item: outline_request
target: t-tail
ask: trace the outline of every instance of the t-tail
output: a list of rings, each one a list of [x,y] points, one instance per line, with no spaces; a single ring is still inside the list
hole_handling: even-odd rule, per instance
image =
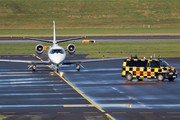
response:
[[[53,21],[53,30],[54,28],[53,33],[54,31],[53,40],[53,41],[54,46],[57,42],[56,39],[55,26],[55,21]]]
[[[53,41],[51,40],[47,40],[36,38],[22,37],[25,39],[33,40],[43,42],[47,42],[55,44],[54,45],[58,43],[65,42],[69,41],[76,40],[84,38],[87,38],[85,37],[79,37],[66,39],[60,40],[56,40],[56,36],[55,27],[55,21],[53,21]]]

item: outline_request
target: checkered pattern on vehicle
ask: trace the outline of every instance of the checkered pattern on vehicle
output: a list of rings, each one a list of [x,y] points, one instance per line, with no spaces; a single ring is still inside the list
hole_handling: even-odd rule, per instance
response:
[[[154,68],[146,67],[148,68],[142,67],[130,67],[126,66],[128,67],[123,67],[122,76],[126,76],[127,73],[131,73],[134,79],[135,78],[137,77],[142,78],[156,78],[156,77],[158,73],[162,73],[162,69],[158,68]]]
[[[146,61],[144,60],[146,59],[127,59],[123,62],[122,77],[125,77],[127,73],[131,73],[133,78],[156,78],[158,74],[163,73],[164,73],[164,69],[165,70],[171,71],[169,73],[169,75],[175,75],[173,74],[177,75],[177,74],[174,70],[176,69],[172,67],[160,67],[162,68],[154,67],[139,67],[135,66],[131,67],[130,66],[126,66],[128,60],[129,61],[136,61],[140,60],[141,61]],[[153,61],[151,59],[147,59],[146,60],[149,60],[148,61],[149,64],[149,61]]]

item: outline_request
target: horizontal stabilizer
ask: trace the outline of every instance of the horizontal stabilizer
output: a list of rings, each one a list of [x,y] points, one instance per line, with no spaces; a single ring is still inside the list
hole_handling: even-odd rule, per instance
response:
[[[33,40],[42,42],[46,42],[53,43],[53,41],[41,39],[35,38],[23,37],[25,39]]]

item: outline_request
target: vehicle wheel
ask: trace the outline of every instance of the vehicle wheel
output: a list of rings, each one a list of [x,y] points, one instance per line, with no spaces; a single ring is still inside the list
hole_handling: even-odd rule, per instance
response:
[[[172,81],[174,80],[174,78],[170,78],[167,80]]]
[[[128,81],[132,81],[133,77],[132,78],[132,74],[128,73],[127,72],[126,78]]]
[[[160,81],[164,81],[164,76],[162,74],[158,74],[157,78],[159,82]]]

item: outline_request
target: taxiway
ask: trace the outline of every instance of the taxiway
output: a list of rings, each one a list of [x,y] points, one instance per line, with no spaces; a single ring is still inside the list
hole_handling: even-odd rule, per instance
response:
[[[10,63],[0,62],[0,114],[4,114],[7,120],[26,119],[34,118],[43,119],[49,119],[88,120],[92,119],[103,120],[115,119],[120,120],[153,120],[180,120],[180,80],[179,75],[172,83],[167,80],[158,83],[156,79],[145,79],[142,83],[135,80],[132,82],[127,82],[126,78],[121,77],[122,60],[114,60],[112,61],[98,62],[82,64],[84,68],[81,68],[81,72],[76,72],[75,65],[65,66],[61,67],[59,75],[54,72],[53,70],[46,66],[38,68],[35,72],[28,68],[28,64]],[[0,59],[23,59],[38,60],[34,55],[0,55]],[[180,58],[165,59],[168,63],[176,68],[180,72]],[[85,57],[85,54],[76,54],[72,57],[71,55],[66,59],[81,59]],[[47,59],[47,56],[42,56],[43,61]],[[58,76],[62,74],[62,77]]]

